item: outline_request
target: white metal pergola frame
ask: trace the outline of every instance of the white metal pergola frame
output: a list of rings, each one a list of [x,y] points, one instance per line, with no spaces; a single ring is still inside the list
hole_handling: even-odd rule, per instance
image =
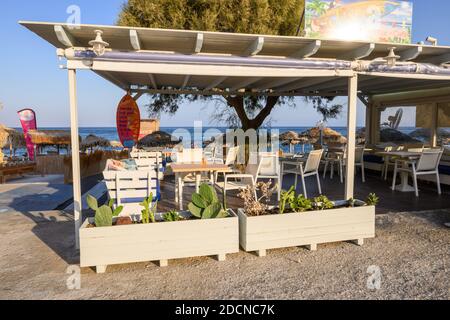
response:
[[[450,87],[450,75],[410,74],[395,72],[369,72],[363,69],[366,64],[386,56],[392,44],[336,41],[302,38],[204,32],[84,25],[72,30],[68,25],[52,23],[22,22],[20,23],[58,48],[57,55],[66,59],[69,81],[70,113],[71,126],[76,245],[79,249],[79,231],[82,221],[82,204],[78,128],[78,112],[76,75],[78,70],[91,70],[125,91],[133,93],[136,100],[145,93],[156,94],[237,95],[314,96],[348,96],[348,150],[345,185],[345,199],[354,197],[354,166],[356,137],[356,113],[358,96],[367,108],[368,140],[375,141],[377,112],[383,98],[397,92],[410,91],[422,86],[429,86],[431,90],[440,90],[444,87]],[[137,61],[130,59],[98,59],[94,57],[80,57],[79,52],[90,52],[88,41],[94,37],[94,30],[104,30],[104,37],[111,45],[107,52],[128,52],[134,55],[162,53],[172,57],[180,52],[186,55],[200,57],[236,57],[276,59],[270,61],[313,61],[348,61],[350,68],[334,69],[261,66],[257,65],[199,64],[183,61],[159,62]],[[450,47],[415,45],[397,45],[401,63],[445,63],[450,61]],[[365,90],[358,90],[359,83]]]

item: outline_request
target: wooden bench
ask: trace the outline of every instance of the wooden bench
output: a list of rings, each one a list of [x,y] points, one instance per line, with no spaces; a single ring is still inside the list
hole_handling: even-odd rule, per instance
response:
[[[36,168],[36,164],[34,163],[30,163],[26,164],[22,164],[10,166],[0,166],[0,184],[2,184],[6,183],[6,178],[10,176],[22,175],[26,173],[28,173],[35,172]]]

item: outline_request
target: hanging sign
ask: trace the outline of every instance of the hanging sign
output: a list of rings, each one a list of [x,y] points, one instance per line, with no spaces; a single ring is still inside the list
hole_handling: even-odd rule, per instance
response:
[[[411,43],[412,29],[413,3],[409,2],[394,0],[306,0],[305,5],[305,25],[306,37],[318,39],[355,40],[370,42],[379,42],[400,43],[407,44]]]
[[[36,118],[35,113],[32,109],[24,109],[18,112],[19,118],[20,119],[26,143],[28,155],[30,160],[33,161],[35,160],[34,148],[35,146],[32,142],[31,138],[29,135],[29,131],[32,130],[36,130],[37,128]]]
[[[117,124],[117,128],[120,141],[125,148],[131,148],[137,144],[139,138],[140,128],[140,112],[135,100],[131,96],[127,94],[121,100],[118,106],[116,118]]]

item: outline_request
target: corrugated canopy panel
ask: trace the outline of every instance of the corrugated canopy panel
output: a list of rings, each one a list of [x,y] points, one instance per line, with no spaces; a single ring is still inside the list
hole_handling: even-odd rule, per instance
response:
[[[181,90],[204,91],[215,89],[225,90],[229,93],[245,89],[258,93],[285,94],[328,94],[347,95],[348,75],[353,74],[356,67],[352,61],[359,60],[369,61],[376,60],[365,71],[360,70],[358,89],[363,93],[372,95],[417,90],[450,87],[450,69],[436,67],[450,60],[450,46],[411,45],[395,44],[396,52],[404,66],[390,68],[380,59],[387,56],[393,44],[353,41],[323,40],[295,37],[175,30],[171,30],[92,25],[81,25],[77,29],[61,23],[20,22],[27,28],[58,48],[76,48],[73,59],[92,63],[89,68],[104,78],[125,90],[134,89],[160,90],[169,88]],[[103,30],[103,40],[110,44],[108,53],[97,58],[89,49],[89,42],[95,38],[95,30]],[[411,63],[405,67],[406,62]]]
[[[94,30],[102,30],[104,40],[110,43],[112,49],[120,51],[134,51],[130,38],[130,30],[136,30],[141,46],[141,50],[160,51],[169,51],[187,54],[194,53],[197,45],[198,33],[203,34],[203,39],[200,52],[205,53],[240,55],[249,55],[253,46],[260,36],[263,40],[262,48],[257,54],[271,56],[286,56],[301,57],[307,55],[322,58],[342,59],[348,57],[351,61],[355,55],[363,55],[370,51],[366,58],[371,59],[386,56],[393,44],[385,43],[374,43],[374,48],[370,49],[371,42],[331,40],[321,40],[319,45],[316,39],[297,37],[228,33],[197,31],[140,28],[94,25],[80,25],[77,29],[63,23],[19,22],[24,26],[58,48],[66,48],[71,47],[60,42],[56,34],[55,27],[60,25],[73,41],[73,47],[89,47],[89,41],[95,38]],[[439,46],[395,44],[397,53],[409,59],[413,57],[415,61],[431,61],[450,53],[450,46]]]

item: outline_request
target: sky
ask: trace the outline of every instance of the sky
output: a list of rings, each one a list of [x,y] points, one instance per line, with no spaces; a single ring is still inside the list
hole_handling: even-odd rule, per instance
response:
[[[0,53],[0,123],[13,127],[20,127],[17,111],[26,108],[34,109],[37,115],[38,127],[68,127],[70,122],[69,113],[67,71],[59,69],[55,48],[18,24],[18,20],[65,22],[68,18],[67,8],[72,5],[77,5],[81,10],[81,23],[113,25],[125,0],[24,0],[20,1],[2,0],[0,4],[0,38],[2,42]],[[124,92],[90,72],[78,72],[79,127],[114,127],[116,107]],[[418,42],[431,35],[437,38],[442,45],[450,45],[450,21],[447,16],[450,11],[450,0],[414,0],[413,41]],[[297,108],[279,107],[274,110],[271,116],[273,126],[311,126],[321,119],[311,106],[306,105],[299,97],[296,101]],[[204,126],[211,125],[209,116],[214,104],[205,105],[196,103],[183,105],[175,116],[161,115],[161,125],[165,127],[192,126],[195,121],[203,121]],[[339,119],[329,121],[329,126],[346,126],[346,113],[345,108]],[[358,108],[358,125],[364,125],[365,113],[364,107],[360,104]],[[406,125],[414,125],[414,112],[405,112]],[[143,117],[148,115],[145,108],[146,98],[140,98],[139,104]]]

